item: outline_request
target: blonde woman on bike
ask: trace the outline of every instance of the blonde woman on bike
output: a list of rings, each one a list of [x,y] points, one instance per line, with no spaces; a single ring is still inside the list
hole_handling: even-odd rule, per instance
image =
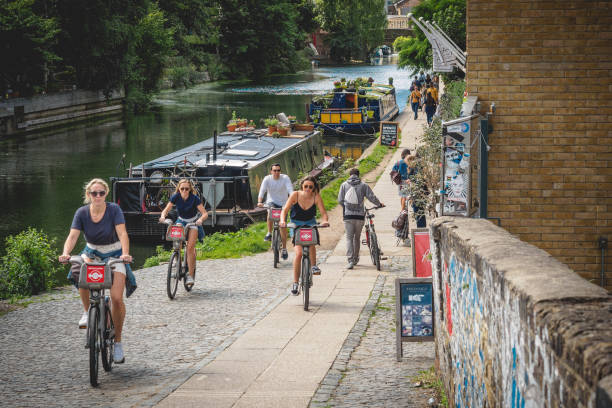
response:
[[[62,254],[58,258],[60,262],[67,262],[70,258],[70,254],[77,242],[81,231],[83,231],[87,244],[81,255],[86,262],[92,262],[96,257],[105,262],[109,258],[119,258],[125,262],[131,262],[132,258],[129,254],[129,240],[125,225],[125,220],[121,209],[116,203],[107,203],[105,199],[109,191],[108,185],[103,179],[95,178],[88,182],[84,189],[84,205],[75,212],[69,234],[65,242]],[[124,354],[121,341],[122,331],[126,310],[123,298],[123,291],[125,287],[128,298],[136,287],[136,282],[129,265],[118,263],[113,266],[113,281],[110,293],[112,317],[115,327],[114,363],[124,363]],[[79,322],[79,328],[86,328],[88,323],[89,295],[89,290],[79,288],[79,293],[85,310]],[[67,277],[72,280],[72,270]]]
[[[307,176],[300,182],[300,190],[292,193],[282,209],[279,227],[286,227],[286,214],[290,212],[291,220],[296,226],[311,225],[316,225],[316,211],[318,207],[322,220],[321,226],[329,226],[328,217],[319,191],[319,187],[315,178],[311,176]],[[300,272],[302,253],[303,247],[298,245],[295,248],[295,256],[293,264],[293,275],[294,281],[291,292],[294,296],[298,296],[298,283]],[[312,271],[313,275],[320,275],[321,271],[316,264],[316,249],[314,245],[309,247],[309,255],[312,262]]]
[[[194,284],[196,253],[195,247],[196,239],[202,240],[204,236],[204,231],[202,225],[204,221],[208,218],[208,214],[189,179],[181,179],[178,184],[175,191],[167,205],[162,212],[159,221],[163,223],[171,209],[176,205],[178,216],[177,222],[184,226],[188,223],[194,223],[197,225],[190,228],[187,244],[187,260],[189,269],[189,273],[186,279],[186,285],[192,287]]]

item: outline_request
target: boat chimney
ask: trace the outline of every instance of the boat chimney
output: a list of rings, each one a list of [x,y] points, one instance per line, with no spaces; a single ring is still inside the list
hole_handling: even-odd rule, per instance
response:
[[[213,135],[213,162],[216,162],[217,156],[217,131],[215,128]]]
[[[206,163],[208,163],[210,159],[210,153],[206,153]]]

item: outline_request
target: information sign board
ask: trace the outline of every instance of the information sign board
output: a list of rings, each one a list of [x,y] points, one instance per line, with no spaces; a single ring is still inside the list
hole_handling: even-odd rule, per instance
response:
[[[398,140],[398,136],[399,122],[381,122],[380,133],[381,138],[380,143],[382,145],[393,146],[397,146]]]
[[[433,293],[432,278],[397,278],[395,282],[396,300],[396,321],[397,361],[401,361],[402,357],[402,343],[405,341],[434,341],[434,328]]]

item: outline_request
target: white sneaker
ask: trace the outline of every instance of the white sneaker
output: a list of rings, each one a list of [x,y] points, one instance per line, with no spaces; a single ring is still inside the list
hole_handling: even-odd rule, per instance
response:
[[[195,282],[193,277],[191,275],[187,274],[186,281],[186,285],[191,287],[193,286]]]
[[[88,312],[84,312],[78,324],[79,329],[86,329],[88,324]]]
[[[124,354],[121,342],[115,342],[114,345],[114,350],[113,357],[114,363],[119,364],[121,364],[125,362]]]

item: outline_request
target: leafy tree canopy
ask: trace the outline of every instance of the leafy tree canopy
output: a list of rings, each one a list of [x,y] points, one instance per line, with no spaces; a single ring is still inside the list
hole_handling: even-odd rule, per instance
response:
[[[316,4],[321,28],[328,32],[327,43],[330,48],[330,55],[333,59],[343,62],[353,59],[363,59],[378,46],[382,44],[384,39],[384,32],[387,20],[384,10],[385,0],[317,0]]]
[[[416,19],[421,17],[425,20],[431,21],[435,21],[440,27],[461,49],[465,50],[466,42],[466,7],[465,0],[424,0],[411,11]],[[432,66],[432,53],[431,46],[422,31],[414,24],[413,28],[415,36],[411,37],[398,37],[394,43],[394,47],[399,55],[398,66],[402,68],[412,67],[414,70],[425,69],[430,69]]]
[[[52,48],[56,43],[59,30],[57,22],[54,18],[45,18],[35,12],[35,0],[30,0],[0,1],[0,48],[2,55],[0,59],[0,85],[9,86],[14,89],[21,88],[27,93],[34,84],[44,83],[47,66],[61,60]]]

